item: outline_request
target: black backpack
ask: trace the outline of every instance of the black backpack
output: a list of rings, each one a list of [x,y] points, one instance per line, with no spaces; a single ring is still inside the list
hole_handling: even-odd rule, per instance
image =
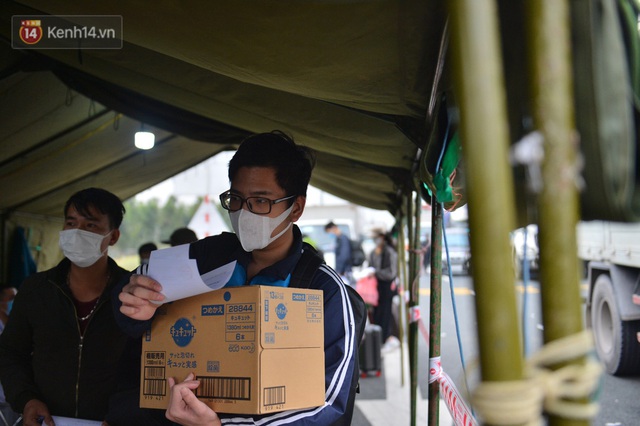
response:
[[[351,266],[360,266],[364,263],[366,256],[363,249],[361,241],[357,240],[349,239],[351,251]]]
[[[366,323],[367,313],[366,306],[363,300],[353,287],[345,285],[354,314],[354,318],[356,326],[356,339],[354,345],[355,366],[350,389],[349,397],[345,413],[342,417],[333,424],[335,426],[350,425],[352,419],[355,402],[356,393],[359,393],[359,379],[360,375],[359,362],[359,346],[362,340]],[[301,257],[292,274],[290,282],[290,287],[297,288],[309,288],[312,279],[319,266],[325,262],[311,245],[303,243],[304,249]]]

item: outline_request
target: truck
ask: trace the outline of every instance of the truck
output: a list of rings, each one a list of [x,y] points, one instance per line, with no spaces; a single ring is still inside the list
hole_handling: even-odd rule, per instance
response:
[[[578,258],[582,260],[588,288],[586,303],[586,321],[593,334],[597,354],[609,374],[619,376],[636,375],[640,374],[640,224],[602,221],[583,221],[578,224],[577,231]]]

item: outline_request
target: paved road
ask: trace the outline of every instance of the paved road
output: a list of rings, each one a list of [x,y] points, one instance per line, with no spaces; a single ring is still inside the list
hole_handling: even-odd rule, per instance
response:
[[[401,381],[400,349],[385,355],[382,377],[361,378],[362,393],[357,398],[353,422],[354,426],[410,425],[409,385],[407,368],[408,364],[405,359],[405,381]],[[598,397],[600,401],[601,410],[592,422],[593,426],[640,426],[640,404],[637,399],[640,394],[640,377],[621,378],[604,375]],[[472,280],[465,276],[454,276],[455,301],[468,380],[471,387],[476,383],[479,375],[478,350],[476,335],[475,302]],[[443,278],[442,309],[441,351],[443,369],[454,380],[461,391],[466,389],[454,319],[448,279]],[[541,346],[543,328],[541,320],[539,286],[537,282],[531,282],[527,289],[525,305],[524,288],[521,283],[516,285],[520,311],[525,306],[527,351],[531,353]],[[425,334],[419,336],[419,373],[417,425],[426,425],[428,378],[427,374],[428,352]],[[428,322],[429,303],[428,276],[421,278],[420,304],[423,320]],[[452,421],[445,406],[440,403],[440,426],[451,426]]]

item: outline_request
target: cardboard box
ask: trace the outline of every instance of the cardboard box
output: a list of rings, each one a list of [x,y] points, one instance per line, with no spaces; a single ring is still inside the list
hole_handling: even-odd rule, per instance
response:
[[[325,396],[323,298],[322,291],[268,286],[242,286],[222,289],[170,303],[160,307],[150,329],[143,338],[141,372],[140,406],[146,408],[166,408],[169,400],[167,378],[172,376],[181,382],[189,372],[194,372],[201,383],[195,394],[216,412],[243,414],[261,414],[278,411],[323,405]]]

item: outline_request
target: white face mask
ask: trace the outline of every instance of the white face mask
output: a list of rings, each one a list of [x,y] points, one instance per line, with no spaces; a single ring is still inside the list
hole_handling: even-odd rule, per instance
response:
[[[259,249],[263,249],[282,235],[291,227],[292,222],[276,235],[271,237],[272,232],[284,221],[293,209],[293,204],[291,207],[278,216],[274,218],[264,215],[258,215],[244,209],[229,213],[232,226],[239,239],[244,250],[248,252]]]
[[[103,251],[101,249],[102,241],[110,236],[111,232],[105,235],[102,235],[91,232],[78,229],[60,230],[59,245],[65,255],[71,262],[80,267],[89,267],[98,261],[107,251],[108,247]]]

